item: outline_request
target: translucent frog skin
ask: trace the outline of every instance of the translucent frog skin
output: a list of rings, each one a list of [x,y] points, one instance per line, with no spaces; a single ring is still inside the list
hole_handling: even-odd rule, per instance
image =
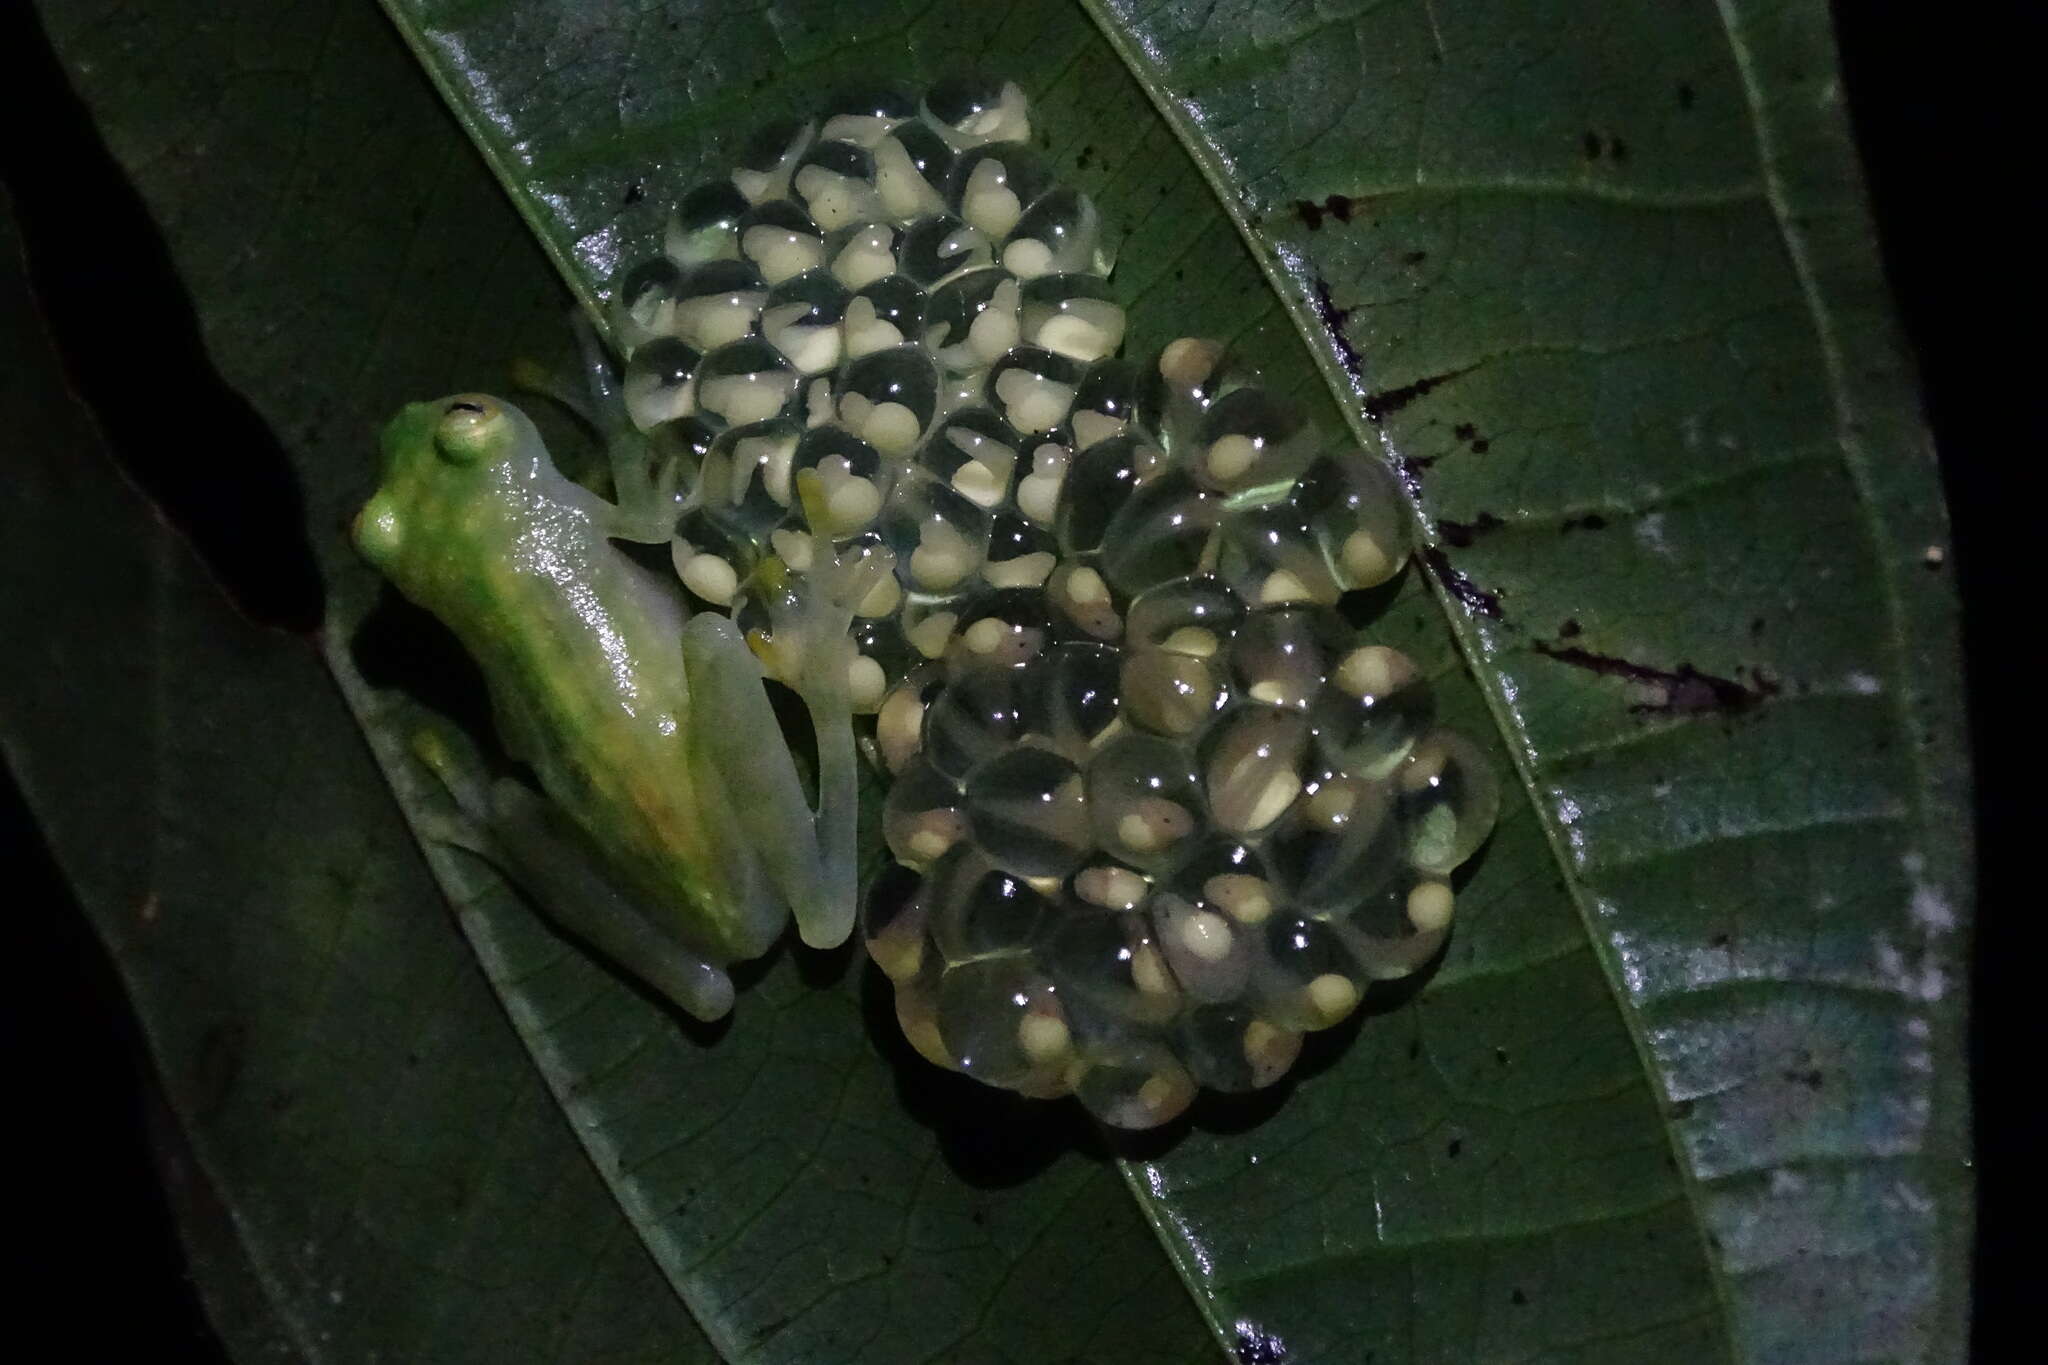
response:
[[[836,944],[851,930],[852,897],[829,894],[815,841],[791,836],[812,818],[760,684],[760,669],[728,619],[709,613],[690,618],[678,593],[612,545],[612,537],[635,538],[631,516],[560,474],[527,416],[489,396],[464,395],[406,407],[383,432],[383,480],[353,527],[356,545],[403,593],[451,627],[485,674],[507,750],[533,767],[547,794],[596,850],[606,871],[536,864],[576,857],[576,840],[549,836],[547,814],[505,782],[485,800],[450,781],[467,813],[496,829],[491,854],[524,864],[525,880],[547,882],[549,909],[613,956],[629,961],[692,1014],[714,1018],[730,1007],[731,988],[719,965],[765,952],[793,908],[806,942]],[[580,884],[575,906],[560,908],[564,883]],[[742,772],[734,801],[723,775]],[[673,942],[649,939],[649,925]]]

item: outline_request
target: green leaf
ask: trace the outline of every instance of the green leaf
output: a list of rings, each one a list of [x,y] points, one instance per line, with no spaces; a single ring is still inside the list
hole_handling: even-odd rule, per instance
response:
[[[683,1357],[695,1332],[574,1143],[463,948],[339,697],[307,644],[241,620],[185,547],[118,474],[68,387],[24,287],[14,222],[0,199],[0,410],[10,431],[34,434],[12,449],[9,496],[0,500],[0,553],[9,590],[0,600],[10,662],[0,713],[6,757],[126,984],[195,1170],[176,1190],[197,1271],[253,1276],[253,1285],[209,1285],[209,1308],[228,1339],[268,1358],[281,1349],[310,1360],[410,1359],[495,1361],[528,1353],[569,1359]]]
[[[712,171],[743,132],[844,82],[982,67],[1025,85],[1052,158],[1128,232],[1118,274],[1139,351],[1185,332],[1246,339],[1275,379],[1402,465],[1432,548],[1376,630],[1429,666],[1456,726],[1492,736],[1521,789],[1468,879],[1448,960],[1414,1002],[1317,1041],[1300,1084],[1256,1116],[1219,1110],[1170,1145],[1112,1166],[1086,1132],[930,1072],[893,1038],[883,988],[850,957],[772,959],[724,1031],[693,1032],[551,936],[480,864],[427,850],[514,1028],[463,972],[419,870],[304,648],[235,622],[180,553],[104,476],[106,570],[56,573],[79,528],[30,501],[6,550],[83,624],[12,623],[49,658],[89,647],[110,680],[89,698],[8,683],[0,735],[129,982],[179,1113],[302,1350],[411,1356],[650,1354],[751,1359],[1190,1359],[1209,1330],[1242,1360],[1960,1360],[1971,1196],[1960,1036],[1969,854],[1943,510],[1871,247],[1819,3],[1636,8],[1601,20],[1436,0],[1412,7],[723,5],[391,0],[399,31],[483,152],[495,189],[362,3],[274,10],[250,0],[196,30],[168,5],[137,26],[51,12],[52,36],[109,143],[160,223],[220,370],[285,441],[332,595],[324,654],[409,815],[434,802],[399,750],[411,702],[363,682],[351,646],[378,599],[335,533],[370,484],[369,431],[402,398],[497,383],[510,354],[561,350],[559,275],[588,307],[616,265],[652,248],[667,195]],[[221,1019],[242,1036],[237,1106],[212,1107],[179,1079]],[[107,790],[159,835],[117,877],[91,855]],[[142,886],[210,926],[154,956],[133,950]],[[417,1090],[387,1040],[437,1018],[452,1050]],[[416,1149],[474,1199],[451,1233],[405,1158]],[[321,1308],[324,1278],[362,1275],[369,1317]],[[260,1095],[296,1083],[320,1120],[263,1115]],[[76,440],[48,455],[52,481],[84,465]],[[590,1348],[552,1310],[617,1333]],[[985,1154],[1012,1124],[1022,1163]],[[507,1165],[500,1124],[534,1153]],[[205,717],[264,717],[231,735]]]

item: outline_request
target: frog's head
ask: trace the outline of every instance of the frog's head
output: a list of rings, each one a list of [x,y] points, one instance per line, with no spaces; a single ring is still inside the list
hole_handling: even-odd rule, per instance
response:
[[[391,575],[411,546],[442,545],[473,523],[479,502],[504,486],[510,467],[540,442],[528,418],[511,405],[483,394],[463,394],[405,406],[385,427],[381,440],[383,459],[381,486],[358,514],[351,535],[361,554]]]

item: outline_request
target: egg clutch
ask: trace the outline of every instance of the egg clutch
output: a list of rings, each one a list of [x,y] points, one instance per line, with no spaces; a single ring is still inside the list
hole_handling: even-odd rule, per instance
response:
[[[612,496],[672,562],[680,619],[725,618],[762,673],[806,698],[821,736],[813,844],[826,877],[788,894],[807,942],[828,938],[839,911],[803,911],[803,897],[844,897],[849,788],[825,736],[852,718],[857,748],[889,775],[882,835],[915,884],[872,897],[857,929],[893,988],[903,1034],[931,1062],[1033,1097],[1073,1095],[1109,1125],[1147,1129],[1180,1114],[1199,1089],[1250,1091],[1285,1075],[1308,1033],[1344,1020],[1371,986],[1427,965],[1453,921],[1452,873],[1490,833],[1499,797],[1491,766],[1472,743],[1437,723],[1430,687],[1409,658],[1349,623],[1339,599],[1390,581],[1408,558],[1406,511],[1382,461],[1354,445],[1327,440],[1224,345],[1186,337],[1145,358],[1122,357],[1125,326],[1104,225],[1088,196],[1058,182],[1030,146],[1031,114],[1017,86],[954,82],[916,98],[884,94],[837,100],[812,120],[764,131],[727,178],[691,189],[679,202],[659,256],[621,271],[612,291],[612,337],[624,350]],[[669,932],[715,967],[746,949],[693,932],[687,914]],[[573,822],[604,851],[587,802]],[[745,801],[728,763],[723,799]]]

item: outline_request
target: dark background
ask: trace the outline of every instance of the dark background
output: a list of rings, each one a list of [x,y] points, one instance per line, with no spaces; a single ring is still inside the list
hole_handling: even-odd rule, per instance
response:
[[[1977,1341],[2019,1340],[2009,1249],[2024,1245],[2013,1185],[2030,1120],[2019,1118],[1994,1081],[2020,1057],[2012,1039],[2031,1030],[2013,1003],[2024,958],[2012,923],[2043,903],[2038,885],[2021,891],[2015,857],[2019,823],[2039,824],[2041,783],[2025,774],[2013,724],[2023,671],[1997,640],[2007,610],[2039,612],[2032,570],[2009,547],[2040,548],[2040,532],[2023,536],[2024,496],[2011,473],[2042,458],[2039,428],[2023,421],[2025,382],[2002,371],[2013,353],[2039,353],[2043,323],[2032,308],[2034,246],[2019,235],[2038,212],[2027,189],[2041,164],[2028,75],[2007,55],[2028,49],[2020,4],[1931,6],[1882,0],[1837,0],[1835,14],[1845,79],[1899,314],[1921,365],[1928,416],[1943,458],[1966,608],[1967,668],[1976,757],[1980,885],[1973,1041],[1980,1174],[1988,1191],[1981,1207]],[[189,1281],[162,1178],[189,1179],[190,1165],[176,1152],[134,1022],[110,964],[52,862],[10,777],[0,768],[0,870],[12,887],[5,1011],[20,1218],[10,1230],[28,1277],[10,1286],[17,1328],[85,1348],[59,1358],[113,1358],[127,1343],[157,1360],[225,1360]],[[24,0],[0,0],[0,106],[15,109],[0,135],[0,168],[31,243],[30,273],[57,318],[86,289],[99,243],[155,235],[69,90]],[[181,298],[166,260],[138,259],[128,268],[147,295]],[[220,507],[216,489],[151,488],[167,506]],[[73,367],[90,371],[89,345],[58,330]],[[304,598],[282,602],[272,619],[303,619]],[[183,363],[210,373],[198,354]]]

